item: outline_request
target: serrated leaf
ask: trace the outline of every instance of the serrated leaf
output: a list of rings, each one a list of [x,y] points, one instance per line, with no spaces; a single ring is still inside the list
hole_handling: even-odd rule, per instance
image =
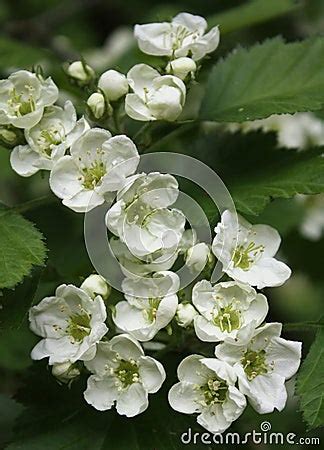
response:
[[[297,380],[297,391],[300,397],[300,406],[303,413],[304,420],[306,421],[310,429],[322,426],[324,425],[324,380],[323,376],[324,372],[324,329],[320,329],[317,334],[314,343],[313,343],[307,356],[301,367]]]
[[[43,236],[31,222],[12,210],[0,206],[0,289],[7,288],[12,288],[22,280],[25,276],[29,274],[33,266],[43,266],[46,255],[46,248],[43,240]]]
[[[200,113],[201,119],[210,121],[239,122],[264,118],[275,113],[293,113],[299,111],[307,111],[320,109],[324,103],[324,38],[320,37],[312,38],[300,42],[286,43],[278,37],[256,45],[249,49],[240,48],[218,63],[211,72],[207,85]]]

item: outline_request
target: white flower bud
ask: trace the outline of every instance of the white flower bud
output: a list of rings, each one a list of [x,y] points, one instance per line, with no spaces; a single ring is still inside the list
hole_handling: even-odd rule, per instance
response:
[[[113,70],[108,70],[101,75],[98,82],[98,88],[101,89],[106,96],[109,101],[115,101],[128,93],[129,87],[127,79],[125,75],[117,71]]]
[[[199,243],[195,245],[188,249],[186,259],[186,264],[188,268],[194,272],[200,272],[205,266],[208,260],[210,253],[210,249],[208,245],[204,243]]]
[[[94,298],[98,295],[99,295],[105,300],[108,298],[111,292],[111,287],[110,287],[102,276],[96,274],[92,274],[84,280],[80,287],[83,290],[92,298]]]
[[[168,63],[167,67],[166,68],[167,73],[174,75],[183,80],[186,78],[189,73],[191,73],[191,74],[195,72],[197,68],[197,66],[194,60],[190,58],[186,57],[180,57]]]
[[[179,326],[185,328],[189,326],[192,322],[194,318],[198,313],[195,309],[192,304],[188,303],[180,303],[178,306],[175,318]]]
[[[98,119],[102,118],[105,113],[106,109],[105,99],[103,95],[100,93],[94,93],[88,98],[87,102],[87,106],[88,105],[93,115],[96,119]]]
[[[71,63],[67,69],[67,72],[70,77],[80,82],[85,83],[89,82],[94,76],[95,74],[94,70],[88,65],[80,61],[74,61],[76,62]]]
[[[52,375],[54,376],[60,381],[64,383],[68,383],[69,382],[80,375],[80,371],[75,365],[70,363],[71,362],[65,362],[63,363],[57,363],[53,365],[52,370]]]

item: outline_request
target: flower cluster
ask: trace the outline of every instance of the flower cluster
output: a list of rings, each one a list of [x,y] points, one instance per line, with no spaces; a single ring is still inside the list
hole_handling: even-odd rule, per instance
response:
[[[87,118],[78,119],[73,104],[68,100],[63,107],[56,105],[58,89],[50,78],[45,79],[38,73],[19,71],[0,83],[0,137],[22,134],[22,143],[12,145],[11,166],[21,176],[30,176],[41,170],[49,170],[49,187],[65,206],[79,214],[107,203],[106,225],[111,235],[110,244],[125,277],[122,283],[123,300],[113,302],[112,290],[100,275],[91,275],[80,286],[60,285],[53,296],[45,298],[30,310],[29,317],[31,330],[43,339],[32,350],[32,359],[47,358],[53,374],[61,383],[69,383],[84,372],[90,373],[84,395],[86,402],[102,412],[116,406],[117,413],[131,417],[141,413],[148,407],[148,394],[157,393],[167,376],[160,362],[144,353],[140,341],[146,349],[152,339],[162,336],[167,342],[176,327],[179,333],[195,333],[196,341],[203,350],[204,342],[216,342],[215,357],[208,358],[195,354],[184,359],[178,367],[178,381],[169,392],[169,404],[177,411],[188,414],[198,413],[198,422],[210,432],[223,432],[241,415],[248,401],[261,414],[285,407],[287,395],[284,382],[298,370],[302,344],[281,339],[281,324],[264,322],[268,312],[267,298],[256,289],[282,285],[292,274],[287,265],[275,258],[280,244],[280,235],[268,225],[253,225],[227,209],[216,227],[214,242],[198,242],[195,230],[190,229],[184,213],[176,207],[179,191],[178,181],[170,173],[136,173],[140,158],[135,142],[121,132],[120,118],[125,116],[138,121],[175,121],[180,117],[185,106],[187,89],[204,57],[216,49],[219,42],[219,31],[217,26],[206,33],[207,22],[201,17],[181,12],[169,22],[135,25],[135,35],[140,49],[147,54],[165,57],[165,68],[137,64],[124,74],[111,69],[97,77],[95,71],[83,61],[75,61],[65,69],[71,81],[91,94],[86,102]],[[190,273],[204,277],[183,291],[174,265],[180,255]],[[224,276],[230,278],[213,285],[209,280],[216,258],[222,265]]]

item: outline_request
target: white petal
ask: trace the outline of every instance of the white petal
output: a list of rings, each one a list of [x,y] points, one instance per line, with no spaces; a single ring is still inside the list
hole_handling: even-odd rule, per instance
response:
[[[58,198],[65,199],[70,198],[80,192],[83,188],[81,181],[79,179],[80,173],[72,157],[67,155],[59,159],[55,164],[51,173],[49,181],[51,189]]]
[[[141,384],[137,383],[134,383],[126,390],[121,393],[116,403],[116,407],[118,414],[127,416],[128,417],[133,417],[143,412],[147,409],[148,405],[148,397],[147,393]]]
[[[107,374],[107,365],[111,366],[113,365],[112,361],[115,357],[115,352],[111,350],[109,342],[100,342],[97,346],[95,355],[93,359],[85,361],[85,366],[88,370],[97,375],[100,376]]]
[[[98,377],[93,375],[88,378],[87,387],[86,391],[84,393],[84,397],[87,403],[93,406],[96,410],[102,411],[109,410],[113,406],[114,402],[118,397],[117,387],[115,386],[114,379],[109,377],[103,378]]]
[[[272,339],[271,343],[267,349],[267,361],[274,361],[274,372],[282,376],[286,379],[291,378],[297,371],[299,367],[301,358],[301,353],[302,343],[294,341],[286,340],[280,337],[276,337]]]
[[[28,146],[16,146],[12,151],[10,155],[10,161],[12,169],[21,176],[28,177],[38,172],[39,168],[34,165],[39,159],[39,155]]]
[[[160,77],[159,72],[153,68],[145,64],[137,64],[130,69],[127,75],[128,80],[130,85],[134,92],[136,94],[143,100],[145,100],[145,94],[144,89],[151,89],[153,81],[156,77]]]
[[[193,32],[198,31],[202,34],[204,33],[207,28],[207,24],[206,20],[202,17],[197,15],[193,15],[189,13],[180,13],[172,19],[172,23],[184,26],[190,31]]]
[[[145,389],[149,393],[156,393],[160,389],[162,385],[165,380],[166,376],[165,370],[160,362],[148,356],[143,356],[138,359],[139,369],[139,373],[141,381]]]
[[[116,336],[111,339],[110,343],[111,349],[119,354],[121,358],[126,360],[131,359],[137,360],[140,356],[144,356],[143,350],[139,343],[135,339],[130,336],[125,334],[121,334]]]
[[[125,108],[126,114],[130,117],[135,120],[142,121],[153,121],[157,119],[152,115],[150,109],[146,105],[142,99],[136,94],[127,94],[125,100]]]
[[[204,357],[200,355],[191,355],[182,360],[178,367],[177,372],[178,377],[180,381],[189,382],[195,384],[203,384],[206,379],[212,372],[205,366],[200,362]]]
[[[169,392],[168,396],[168,400],[170,404],[173,409],[182,413],[189,414],[200,412],[201,407],[197,401],[199,397],[197,390],[194,384],[183,381],[172,386]]]
[[[207,430],[212,433],[222,433],[231,425],[232,421],[228,421],[225,417],[221,406],[217,404],[213,408],[205,409],[197,418],[197,422],[203,427]]]
[[[73,210],[73,211],[82,213],[89,211],[94,208],[104,203],[105,199],[102,195],[99,195],[96,191],[83,189],[76,194],[69,198],[64,199],[62,203],[66,206]]]
[[[134,30],[134,35],[138,42],[139,47],[142,52],[150,55],[161,56],[168,56],[172,54],[172,42],[168,35],[169,35],[171,31],[171,27],[169,23],[163,22],[165,23],[155,23],[140,25],[135,25]]]
[[[217,374],[220,378],[224,380],[229,384],[234,385],[236,381],[237,377],[236,373],[231,365],[224,361],[219,360],[215,358],[203,358],[201,361],[202,364]]]

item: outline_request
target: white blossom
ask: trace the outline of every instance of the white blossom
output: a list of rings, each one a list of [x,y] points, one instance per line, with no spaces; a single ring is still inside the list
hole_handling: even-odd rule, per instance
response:
[[[193,273],[197,273],[202,271],[207,263],[211,252],[210,248],[207,244],[203,243],[198,243],[191,247],[187,250],[185,262],[187,266]]]
[[[324,195],[321,194],[317,195],[302,195],[300,194],[296,196],[296,200],[303,205],[304,209],[304,215],[299,226],[300,234],[305,238],[312,241],[316,241],[320,240],[323,235],[324,229]]]
[[[86,278],[81,285],[80,288],[86,292],[91,298],[95,298],[98,294],[99,295],[105,300],[109,297],[111,292],[111,288],[104,278],[101,276],[97,274],[92,274]]]
[[[223,265],[223,271],[235,280],[255,286],[258,288],[280,286],[290,277],[291,271],[287,265],[275,259],[274,257],[279,248],[281,240],[279,233],[273,228],[267,225],[252,225],[240,216],[237,216],[238,225],[236,221],[236,215],[227,209],[222,215],[221,221],[215,228],[216,236],[213,242],[212,248],[213,252]]]
[[[249,339],[251,329],[253,330],[263,322],[268,312],[268,305],[266,297],[262,294],[258,294],[253,288],[246,284],[242,284],[237,282],[222,282],[213,286],[208,280],[202,280],[194,286],[192,294],[192,301],[200,314],[195,317],[194,323],[195,331],[199,339],[209,342],[226,341],[234,342],[238,340]]]
[[[167,326],[173,318],[176,312],[178,304],[178,298],[176,294],[179,288],[179,277],[173,272],[164,271],[155,273],[151,277],[134,279],[127,278],[123,281],[122,286],[126,301],[117,302],[115,314],[113,319],[117,327],[121,330],[128,333],[132,336],[140,341],[147,341],[152,339],[159,330]]]
[[[85,363],[86,367],[94,374],[89,377],[84,397],[87,402],[99,411],[110,410],[115,403],[118,414],[133,417],[145,411],[148,406],[148,394],[155,393],[159,390],[165,379],[165,372],[163,367],[160,362],[150,357],[145,355],[142,348],[138,342],[130,336],[123,334],[114,337],[108,342],[101,342],[98,346],[97,354],[94,359]]]
[[[26,177],[30,176],[41,170],[51,170],[55,162],[66,153],[67,149],[87,130],[90,128],[84,118],[77,120],[75,109],[71,102],[67,101],[63,108],[56,106],[47,107],[42,118],[36,125],[29,129],[25,129],[25,137],[28,145],[22,145],[15,147],[11,153],[10,160],[12,168],[20,175]]]
[[[133,92],[126,95],[125,104],[125,110],[128,116],[135,120],[144,121],[153,121],[158,120],[175,121],[181,113],[185,102],[186,94],[186,87],[181,79],[172,75],[167,75],[161,76],[157,70],[145,64],[137,64],[128,72],[127,77],[130,86]]]
[[[45,107],[54,104],[58,97],[58,89],[51,78],[44,79],[34,73],[25,70],[21,70],[12,74],[5,80],[0,80],[0,124],[10,124],[19,128],[32,128],[39,122],[43,115]]]
[[[191,303],[187,303],[183,302],[178,305],[175,318],[177,323],[180,327],[186,328],[190,326],[193,322],[194,318],[198,315],[198,313]]]
[[[68,66],[67,70],[67,74],[73,79],[83,84],[86,84],[94,78],[95,74],[94,70],[87,64],[81,61],[75,61]]]
[[[31,355],[32,359],[38,360],[49,356],[49,365],[67,362],[73,363],[79,360],[86,360],[94,357],[96,350],[96,345],[107,332],[108,330],[105,324],[106,316],[106,309],[102,298],[98,296],[93,299],[88,296],[83,290],[72,285],[65,285],[63,284],[56,289],[55,296],[45,298],[37,305],[32,307],[29,312],[30,327],[33,332],[43,338],[33,349]]]
[[[191,355],[184,359],[180,364],[177,371],[180,382],[174,385],[169,392],[169,402],[172,408],[184,414],[191,414],[198,413],[197,422],[211,433],[222,433],[241,415],[246,406],[246,401],[244,396],[235,386],[237,378],[235,371],[230,365],[223,361],[218,360],[214,358],[205,358],[199,355]]]
[[[128,81],[125,75],[115,70],[108,70],[101,75],[98,82],[98,87],[104,94],[109,101],[116,101],[127,94],[129,87]]]
[[[255,330],[247,343],[223,343],[216,346],[215,353],[218,358],[227,362],[232,365],[238,376],[239,390],[248,397],[251,404],[256,411],[261,414],[270,413],[276,409],[280,411],[285,407],[287,396],[287,392],[285,386],[285,381],[293,376],[299,368],[301,356],[301,342],[292,341],[286,340],[280,337],[282,325],[278,323],[269,323]]]
[[[202,59],[205,55],[214,51],[218,47],[220,36],[218,26],[213,27],[206,35],[207,23],[203,17],[186,13],[180,13],[172,19],[171,23],[167,22],[136,25],[134,31],[135,37],[142,52],[152,55],[159,56],[167,56],[173,59],[186,56],[190,56],[196,61]]]
[[[192,77],[197,68],[197,66],[194,60],[190,58],[186,57],[181,57],[176,59],[169,62],[166,68],[166,72],[169,74],[173,75],[183,80],[184,80],[190,73]]]
[[[91,94],[87,101],[87,104],[92,114],[95,119],[100,119],[105,115],[106,111],[106,101],[102,93],[94,92],[96,93]]]
[[[139,156],[135,145],[125,134],[112,137],[108,130],[94,128],[87,131],[77,140],[72,144],[69,155],[64,156],[57,161],[52,170],[50,177],[50,186],[55,195],[62,199],[64,205],[77,212],[85,212],[101,204],[123,185],[127,176],[135,172],[139,161]]]
[[[74,364],[72,364],[69,362],[62,362],[64,363],[59,363],[53,364],[52,369],[52,375],[56,377],[60,382],[65,383],[69,383],[80,375],[80,371],[78,367]]]
[[[152,253],[164,251],[176,252],[183,233],[186,219],[182,212],[176,209],[167,208],[176,201],[178,194],[178,184],[175,178],[168,174],[161,174],[157,172],[147,174],[143,173],[135,175],[129,178],[122,189],[117,194],[117,201],[108,211],[106,217],[106,226],[125,243],[132,254],[139,258],[145,257]]]

